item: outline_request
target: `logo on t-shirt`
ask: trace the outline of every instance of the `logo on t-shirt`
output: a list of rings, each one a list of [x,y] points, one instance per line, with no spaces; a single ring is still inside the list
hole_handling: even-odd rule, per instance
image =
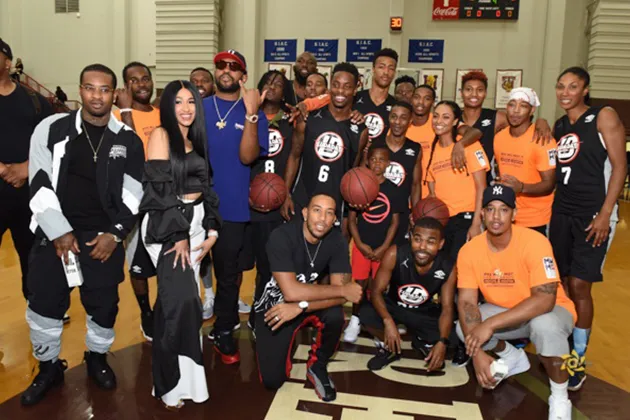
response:
[[[126,158],[127,156],[127,150],[126,146],[122,145],[113,145],[110,150],[109,155],[110,158],[115,159],[120,158]]]
[[[280,131],[271,127],[269,130],[269,144],[268,157],[272,157],[277,155],[282,151],[284,143],[284,139]]]
[[[316,139],[314,147],[316,154],[322,161],[329,162],[333,162],[341,158],[344,152],[344,144],[342,138],[337,133],[331,132],[324,132]]]
[[[429,298],[429,294],[427,290],[422,285],[418,284],[409,284],[398,287],[398,295],[401,302],[405,307],[416,307],[421,305],[426,302]]]
[[[437,270],[434,274],[434,278],[436,278],[442,280],[445,278],[446,274],[443,270]]]
[[[481,125],[482,127],[486,127],[491,125],[492,121],[489,119],[484,119],[486,120],[482,120]]]
[[[550,149],[552,150],[548,150],[548,158],[549,166],[556,166],[556,156],[557,152],[556,149]]]
[[[545,272],[548,279],[556,279],[557,277],[556,269],[554,261],[552,257],[543,257],[543,259],[542,259]]]
[[[406,150],[405,148],[405,152],[406,156],[415,156],[415,150],[411,148],[407,148]]]
[[[592,114],[585,117],[585,123],[590,123],[595,119],[595,115]]]
[[[383,133],[384,129],[384,122],[381,116],[375,113],[368,113],[365,117],[365,124],[368,129],[368,133],[370,138],[374,138],[379,136]]]
[[[383,222],[387,218],[390,213],[391,208],[391,204],[387,196],[380,191],[377,197],[371,204],[369,208],[361,214],[362,216],[367,223],[374,224],[378,224]]]
[[[390,162],[390,164],[385,171],[384,176],[389,180],[398,186],[402,185],[406,178],[406,172],[404,168],[400,163],[396,162]]]
[[[578,135],[574,133],[570,133],[562,137],[558,143],[557,151],[557,155],[559,162],[564,164],[569,163],[574,160],[577,156],[579,152],[580,146],[580,139]]]
[[[483,151],[482,150],[479,150],[475,151],[475,157],[477,158],[478,162],[482,167],[486,166],[486,162]]]

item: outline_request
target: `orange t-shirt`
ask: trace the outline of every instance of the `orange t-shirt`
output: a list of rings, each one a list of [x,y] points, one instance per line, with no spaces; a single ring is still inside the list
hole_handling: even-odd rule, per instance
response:
[[[409,126],[406,133],[406,137],[420,145],[422,150],[422,179],[425,180],[427,175],[427,166],[430,153],[431,145],[435,138],[435,134],[432,127],[432,114],[429,114],[429,118],[425,124],[421,126],[416,126],[412,124]],[[422,185],[421,198],[425,198],[429,193],[427,185],[423,182]]]
[[[541,181],[540,172],[556,169],[556,151],[557,145],[555,140],[544,146],[532,141],[535,129],[533,123],[521,137],[513,137],[510,133],[509,127],[502,130],[496,134],[494,141],[495,160],[498,164],[499,174],[508,174],[513,176],[523,183],[533,184]],[[517,210],[515,224],[530,227],[542,226],[550,223],[552,202],[554,197],[553,192],[545,196],[531,197],[518,194],[516,200]]]
[[[472,239],[462,247],[458,255],[457,262],[458,288],[479,289],[485,298],[487,302],[508,309],[512,308],[527,298],[531,296],[531,288],[548,283],[558,283],[556,305],[562,306],[572,314],[575,322],[577,316],[573,302],[566,295],[562,286],[550,243],[547,238],[538,232],[521,226],[512,225],[512,238],[507,247],[498,253],[490,251],[487,241],[487,231]]]
[[[480,143],[476,142],[465,149],[465,153],[468,171],[468,173],[453,170],[451,160],[454,143],[447,147],[441,147],[439,143],[436,145],[427,178],[427,182],[435,182],[435,195],[447,205],[451,217],[463,212],[474,212],[476,205],[476,188],[472,174],[479,171],[489,171],[488,159]]]
[[[145,155],[146,158],[148,151],[148,144],[149,138],[153,130],[160,125],[160,113],[159,108],[154,107],[152,111],[148,112],[145,112],[133,109],[132,112],[132,117],[137,135],[139,136],[143,143]],[[121,121],[120,110],[114,110],[113,113],[116,118]]]

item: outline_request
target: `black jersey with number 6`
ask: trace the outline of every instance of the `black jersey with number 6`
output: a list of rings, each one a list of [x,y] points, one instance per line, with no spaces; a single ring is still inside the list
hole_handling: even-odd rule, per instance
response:
[[[391,277],[388,294],[389,298],[399,306],[404,308],[418,310],[437,305],[433,302],[432,297],[440,292],[442,286],[448,279],[454,266],[452,261],[445,252],[439,252],[432,264],[428,272],[424,274],[419,274],[415,267],[414,260],[414,256],[409,243],[397,246],[396,264]]]
[[[388,95],[385,101],[381,104],[377,106],[372,100],[369,93],[369,89],[363,89],[355,95],[354,108],[365,116],[365,125],[367,126],[369,138],[373,140],[379,138],[384,138],[389,130],[389,114],[396,101],[392,95]]]
[[[297,203],[305,207],[312,196],[323,193],[332,196],[337,201],[337,208],[338,218],[341,219],[342,200],[340,190],[341,178],[352,167],[358,152],[361,133],[365,129],[364,125],[353,124],[350,120],[336,121],[327,106],[310,113],[306,123],[302,161],[295,187]]]
[[[566,115],[556,121],[554,128],[554,136],[557,142],[556,191],[552,209],[556,212],[569,215],[592,217],[599,211],[605,200],[607,188],[612,169],[602,137],[597,128],[597,117],[602,107],[591,107],[572,125]]]
[[[251,170],[251,181],[257,175],[264,172],[276,174],[283,178],[292,146],[293,128],[292,124],[288,122],[290,115],[283,113],[279,119],[269,121],[269,147],[267,155],[259,157],[254,163]],[[255,222],[282,220],[279,209],[267,213],[263,213],[250,209],[250,221]]]

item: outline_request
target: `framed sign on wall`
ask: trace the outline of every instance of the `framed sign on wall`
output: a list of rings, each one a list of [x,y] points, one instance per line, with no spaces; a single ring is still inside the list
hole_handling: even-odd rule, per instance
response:
[[[496,84],[495,105],[495,109],[505,109],[508,102],[510,93],[512,89],[522,87],[523,70],[513,69],[497,69]]]
[[[431,86],[436,92],[435,103],[439,102],[442,98],[442,91],[444,80],[444,69],[421,69],[418,84],[420,85],[425,84]]]

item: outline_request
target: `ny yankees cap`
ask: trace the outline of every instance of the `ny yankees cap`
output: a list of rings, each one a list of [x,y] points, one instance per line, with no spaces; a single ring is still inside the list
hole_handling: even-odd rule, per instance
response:
[[[239,63],[247,73],[246,61],[244,56],[236,50],[227,50],[218,53],[214,58],[214,64],[224,59],[229,58],[234,60]]]
[[[485,189],[483,193],[482,206],[485,207],[491,202],[497,200],[501,201],[509,207],[513,209],[517,206],[515,202],[516,198],[515,193],[513,189],[507,186],[497,184],[493,186],[489,186]]]
[[[8,59],[12,61],[13,57],[11,49],[9,45],[4,41],[0,38],[0,52],[7,56]]]

